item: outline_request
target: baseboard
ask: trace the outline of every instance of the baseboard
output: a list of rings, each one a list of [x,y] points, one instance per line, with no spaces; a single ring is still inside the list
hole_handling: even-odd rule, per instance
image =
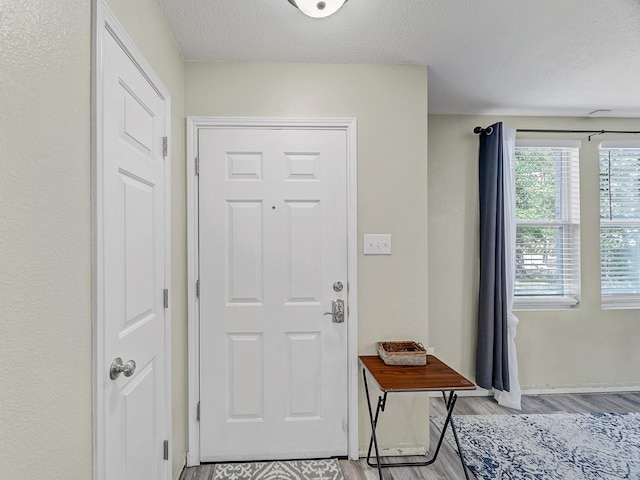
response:
[[[521,386],[523,396],[530,395],[574,394],[595,394],[618,393],[635,393],[640,392],[640,385],[621,385],[613,386],[595,385],[573,386],[539,386],[531,385],[531,386]],[[458,397],[478,397],[493,396],[493,390],[489,390],[481,388],[470,391],[457,391]],[[430,397],[440,397],[442,393],[436,392],[431,392]]]
[[[380,448],[380,456],[383,457],[408,456],[424,456],[428,449],[424,446],[410,446],[408,447],[394,447]],[[366,446],[361,446],[359,449],[359,458],[366,458],[368,449],[368,445]],[[375,454],[372,450],[372,456],[375,461]]]
[[[624,385],[614,386],[592,385],[588,385],[584,386],[560,386],[556,387],[542,386],[531,386],[523,387],[522,395],[537,395],[560,394],[590,394],[623,393],[633,393],[640,392],[640,385]]]

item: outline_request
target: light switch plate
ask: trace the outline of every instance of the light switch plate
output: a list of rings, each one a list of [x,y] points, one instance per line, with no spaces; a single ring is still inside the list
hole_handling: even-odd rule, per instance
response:
[[[391,234],[364,234],[364,255],[391,255]]]

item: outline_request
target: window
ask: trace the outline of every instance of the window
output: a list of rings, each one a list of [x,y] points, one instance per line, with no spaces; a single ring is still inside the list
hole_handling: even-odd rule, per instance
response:
[[[520,142],[516,143],[516,257],[515,308],[568,308],[578,304],[580,292],[579,225],[579,167],[578,162],[579,142]]]
[[[600,146],[600,235],[601,277],[601,299],[603,308],[640,308],[640,146],[623,148],[617,148],[607,142]]]

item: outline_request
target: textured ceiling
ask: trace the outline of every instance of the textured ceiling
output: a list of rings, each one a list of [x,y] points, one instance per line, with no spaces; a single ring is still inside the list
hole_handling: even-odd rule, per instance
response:
[[[308,19],[285,0],[157,0],[167,19],[185,59],[189,61],[344,63],[368,63],[426,65],[429,69],[429,113],[552,115],[585,116],[595,109],[612,109],[611,116],[640,117],[640,0],[349,0],[339,12],[325,19]]]

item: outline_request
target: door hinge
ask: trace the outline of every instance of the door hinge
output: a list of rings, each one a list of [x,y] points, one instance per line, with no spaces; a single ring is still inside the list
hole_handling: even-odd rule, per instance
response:
[[[199,278],[196,282],[196,297],[199,298],[200,296],[200,282]]]
[[[169,293],[168,289],[164,289],[163,292],[163,304],[164,308],[168,308],[169,304]]]
[[[197,405],[196,420],[198,422],[200,422],[201,414],[201,404],[199,401]]]
[[[198,176],[199,176],[199,157],[196,156],[195,159],[195,175]]]
[[[164,440],[163,447],[164,453],[163,451],[163,456],[164,460],[169,460],[169,442],[168,440]]]
[[[168,137],[164,136],[166,137],[163,137],[163,157],[166,157],[168,154]]]

